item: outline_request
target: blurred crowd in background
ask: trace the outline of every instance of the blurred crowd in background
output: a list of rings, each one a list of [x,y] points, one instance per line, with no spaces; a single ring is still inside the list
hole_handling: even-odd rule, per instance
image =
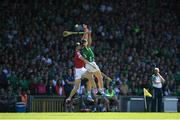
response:
[[[112,83],[116,95],[143,95],[143,87],[151,90],[151,77],[154,67],[159,67],[161,75],[165,78],[166,82],[163,87],[164,91],[164,95],[180,95],[180,59],[179,55],[180,37],[180,28],[176,14],[172,10],[171,4],[170,0],[120,0],[104,0],[100,1],[96,0],[42,0],[33,0],[29,1],[17,0],[12,1],[5,0],[0,3],[0,62],[0,82],[1,94],[11,91],[12,96],[23,96],[24,94],[33,95],[52,95],[67,96],[73,87],[74,75],[74,66],[73,62],[74,52],[74,43],[80,40],[80,36],[70,36],[64,39],[62,35],[64,30],[75,31],[82,31],[81,25],[84,23],[88,24],[92,32],[93,42],[92,46],[95,53],[95,60],[102,71],[113,79]],[[108,88],[108,84],[105,83],[105,88]],[[76,29],[75,24],[80,24]]]

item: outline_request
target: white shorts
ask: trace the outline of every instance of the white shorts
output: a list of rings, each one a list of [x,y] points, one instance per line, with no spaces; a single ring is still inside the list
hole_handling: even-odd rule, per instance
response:
[[[84,68],[75,68],[75,80],[80,79],[81,79],[82,75],[87,71],[87,69],[83,67]]]
[[[89,64],[86,64],[85,67],[89,72],[97,72],[97,71],[100,71],[100,69],[99,68],[98,65],[95,62],[90,62],[90,64],[92,64],[93,66],[89,65]],[[95,68],[93,66],[95,66]],[[95,69],[96,68],[96,69]]]

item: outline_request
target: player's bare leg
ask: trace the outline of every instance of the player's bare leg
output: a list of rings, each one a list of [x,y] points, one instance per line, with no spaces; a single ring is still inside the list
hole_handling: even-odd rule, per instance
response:
[[[100,71],[97,71],[93,73],[96,77],[98,80],[98,85],[99,93],[100,91],[103,95],[104,94],[103,85],[103,79],[102,75]]]
[[[94,81],[93,74],[89,72],[86,74],[82,76],[88,79],[87,88],[87,94],[88,92],[87,100],[92,101],[90,102],[94,102],[94,100],[92,98],[91,93],[92,89],[94,86]]]
[[[92,80],[89,80],[88,83],[87,90],[89,91],[97,89],[96,82],[95,84],[94,78],[93,76]]]
[[[72,98],[76,93],[79,88],[81,83],[81,79],[77,79],[76,81],[75,79],[75,83],[73,88],[70,94],[70,96],[66,99],[66,103],[67,102],[71,101]]]
[[[76,81],[75,79],[75,83],[73,88],[70,94],[70,96],[66,99],[66,103],[67,102],[71,101],[72,98],[76,93],[79,88],[81,83],[81,79],[77,79]],[[92,81],[93,77],[91,73],[89,72],[85,72],[82,76],[82,78],[86,78],[89,80],[87,81]],[[92,88],[87,88],[90,89]]]

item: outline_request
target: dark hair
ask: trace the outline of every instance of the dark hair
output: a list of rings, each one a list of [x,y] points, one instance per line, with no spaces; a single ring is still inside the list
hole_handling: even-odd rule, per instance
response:
[[[82,39],[80,43],[82,44],[88,41],[86,39]]]

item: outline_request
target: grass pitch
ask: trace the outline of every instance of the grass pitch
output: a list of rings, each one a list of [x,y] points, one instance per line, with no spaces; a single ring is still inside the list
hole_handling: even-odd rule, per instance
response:
[[[119,113],[121,112],[113,113],[109,113],[103,112],[105,113],[0,113],[0,120],[180,120],[180,113]]]

